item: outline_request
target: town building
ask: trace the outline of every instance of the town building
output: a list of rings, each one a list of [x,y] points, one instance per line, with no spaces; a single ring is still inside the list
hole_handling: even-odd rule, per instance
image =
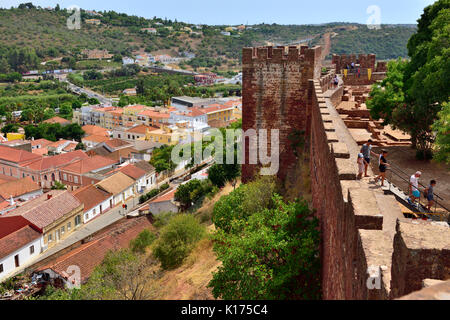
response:
[[[96,184],[96,187],[100,188],[100,189],[113,195],[113,207],[126,201],[135,195],[134,190],[135,180],[134,180],[122,172],[118,172],[103,180]]]
[[[65,166],[60,169],[60,174],[61,182],[68,187],[69,190],[75,190],[83,186],[90,185],[100,181],[96,179],[93,179],[85,174],[92,173],[96,173],[102,171],[106,169],[112,169],[117,163],[115,160],[97,155],[92,157],[88,158],[81,159],[73,162]]]
[[[83,222],[86,223],[90,221],[96,217],[104,213],[113,208],[113,195],[100,189],[93,185],[89,185],[76,190],[72,194],[84,205],[83,218]]]
[[[29,225],[42,234],[41,248],[44,251],[53,246],[71,234],[82,224],[83,204],[76,199],[70,192],[61,190],[53,190],[48,193],[25,203],[21,206],[10,212],[0,217],[0,225],[6,225],[13,226],[22,225],[24,226]]]
[[[0,235],[0,282],[6,279],[19,268],[41,253],[42,249],[42,234],[28,225],[24,225],[23,227],[2,237]]]
[[[0,183],[0,202],[15,202],[19,201],[24,202],[34,198],[43,194],[42,188],[35,182],[29,177],[26,177],[21,179],[9,181],[5,183]]]

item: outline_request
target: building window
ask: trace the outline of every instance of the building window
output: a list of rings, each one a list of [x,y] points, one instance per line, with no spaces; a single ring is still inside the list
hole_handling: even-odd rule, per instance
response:
[[[79,215],[75,217],[75,226],[77,226],[81,224],[81,216]]]
[[[2,273],[4,271],[3,266],[3,264],[0,264],[0,273]]]
[[[16,269],[18,267],[20,267],[19,255],[15,255],[14,259],[15,261],[15,265]]]
[[[88,220],[89,219],[89,215],[87,212],[85,215],[85,220]]]
[[[65,232],[65,228],[63,225],[61,228],[61,234],[64,234]]]
[[[30,248],[30,255],[34,254],[35,251],[34,246],[33,244],[32,246],[30,246],[29,250]]]
[[[70,231],[71,227],[71,222],[68,222],[67,226],[67,230]]]
[[[48,237],[48,243],[52,242],[52,234],[49,234]]]
[[[45,175],[44,178],[45,181],[49,180],[48,179],[47,175]]]
[[[64,173],[63,176],[63,180],[67,181],[67,174]]]
[[[74,182],[77,183],[78,183],[78,177],[76,176],[74,176]]]

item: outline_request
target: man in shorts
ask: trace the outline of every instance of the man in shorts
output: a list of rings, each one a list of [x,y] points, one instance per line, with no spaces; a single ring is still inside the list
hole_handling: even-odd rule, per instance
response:
[[[419,189],[419,180],[422,174],[419,170],[415,174],[410,177],[410,181],[409,188],[410,196],[412,203],[416,203],[415,202],[418,198],[419,200],[421,195]]]
[[[364,157],[365,175],[365,177],[369,177],[367,173],[368,169],[371,159],[371,155],[377,156],[378,155],[373,152],[372,151],[372,145],[373,141],[369,139],[367,143],[363,145],[360,151],[360,153],[362,153]]]

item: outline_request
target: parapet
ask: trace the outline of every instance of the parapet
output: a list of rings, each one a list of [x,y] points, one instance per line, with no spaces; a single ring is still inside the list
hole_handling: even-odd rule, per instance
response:
[[[285,61],[315,61],[320,58],[321,54],[321,47],[317,46],[312,48],[305,46],[301,46],[300,49],[296,46],[291,46],[287,47],[283,46],[274,47],[270,46],[266,46],[268,47],[243,48],[243,52],[242,61],[243,64],[251,64],[258,61],[266,61],[274,63],[281,63]]]

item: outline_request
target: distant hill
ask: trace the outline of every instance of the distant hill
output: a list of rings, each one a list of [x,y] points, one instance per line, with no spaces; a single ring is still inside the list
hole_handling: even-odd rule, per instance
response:
[[[239,69],[242,47],[271,44],[286,44],[302,42],[313,44],[324,44],[326,34],[330,34],[331,44],[330,53],[346,54],[353,53],[375,53],[379,59],[389,59],[407,56],[406,43],[417,28],[413,25],[386,25],[380,30],[370,30],[364,25],[348,23],[335,23],[316,25],[289,25],[263,24],[243,27],[239,30],[228,26],[197,26],[180,22],[155,18],[149,19],[112,12],[100,12],[101,16],[92,16],[82,9],[82,28],[78,30],[69,30],[65,24],[70,14],[64,10],[50,10],[38,8],[0,9],[0,62],[9,61],[13,70],[18,68],[11,60],[12,50],[32,49],[25,54],[36,54],[37,58],[29,57],[22,64],[21,70],[33,68],[42,61],[57,57],[79,57],[79,53],[84,49],[108,49],[112,54],[130,55],[134,52],[167,53],[173,55],[189,52],[196,54],[196,58],[182,66],[188,68],[205,68],[224,70]],[[101,25],[88,25],[86,19],[100,19]],[[149,27],[157,29],[157,35],[140,30]],[[6,72],[0,68],[0,73]]]

